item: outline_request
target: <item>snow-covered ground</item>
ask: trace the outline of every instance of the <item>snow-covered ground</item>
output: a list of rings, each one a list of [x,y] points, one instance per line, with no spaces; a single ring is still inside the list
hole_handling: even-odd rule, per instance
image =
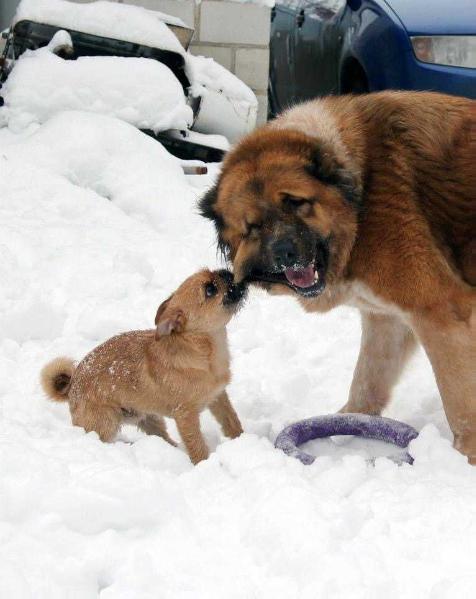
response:
[[[67,405],[48,402],[39,388],[38,373],[45,361],[62,354],[78,358],[115,332],[151,326],[158,304],[189,274],[202,266],[218,264],[212,226],[197,214],[196,199],[213,177],[184,177],[179,163],[153,141],[125,122],[94,114],[68,112],[16,135],[5,127],[0,132],[0,597],[11,599],[226,599],[342,599],[462,599],[474,597],[476,541],[476,471],[451,447],[450,434],[429,366],[421,352],[416,356],[395,393],[388,415],[408,422],[422,432],[410,447],[416,463],[399,467],[382,457],[373,468],[364,461],[370,447],[356,441],[346,444],[314,443],[312,449],[324,455],[308,468],[274,449],[273,440],[283,426],[297,419],[334,411],[344,404],[359,346],[358,313],[344,307],[324,316],[306,315],[292,299],[271,297],[253,290],[246,306],[229,326],[234,376],[229,392],[247,433],[235,441],[225,440],[210,415],[203,414],[203,429],[213,453],[208,460],[193,468],[184,450],[126,427],[115,444],[102,444],[95,435],[71,426]]]

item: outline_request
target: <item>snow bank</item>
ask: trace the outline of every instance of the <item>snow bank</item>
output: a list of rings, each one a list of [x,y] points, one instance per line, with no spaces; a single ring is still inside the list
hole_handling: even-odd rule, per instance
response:
[[[165,23],[185,26],[181,20],[159,12],[145,9],[141,7],[101,0],[89,3],[77,3],[64,0],[21,0],[15,15],[14,23],[26,19],[101,36],[147,45],[173,51],[181,54],[185,52],[177,38]]]
[[[258,5],[259,6],[273,7],[276,3],[279,3],[279,0],[226,0],[230,2],[235,2],[245,4],[245,3]],[[201,4],[202,0],[195,0],[195,4]],[[340,0],[335,0],[338,1]]]
[[[187,58],[187,74],[189,78],[197,87],[192,88],[195,95],[201,95],[203,92],[203,88],[219,92],[224,93],[229,97],[244,103],[251,104],[257,104],[256,96],[246,84],[225,68],[210,58],[201,56],[194,56],[188,53]]]
[[[329,11],[336,13],[344,8],[347,0],[320,0],[315,4],[318,4],[320,8],[326,9]],[[257,0],[255,1],[265,3],[269,2],[273,2],[273,4],[279,5],[283,4],[287,6],[290,6],[295,9],[301,4],[301,0]],[[255,0],[231,0],[237,2],[247,2],[249,1],[254,2]],[[270,3],[265,5],[272,6]]]
[[[201,98],[200,110],[193,127],[199,132],[211,134],[219,132],[232,142],[236,141],[246,133],[252,130],[256,124],[258,104],[256,96],[249,87],[233,74],[210,58],[186,54],[186,70],[188,77],[192,84],[191,89],[192,95]]]
[[[20,130],[33,123],[42,123],[61,110],[83,110],[117,117],[140,128],[161,131],[172,128],[185,129],[193,123],[193,111],[186,103],[182,87],[170,69],[158,61],[142,58],[111,57],[105,56],[81,57],[76,60],[63,60],[46,48],[33,51],[26,51],[19,59],[2,89],[5,105],[1,110],[12,129]]]
[[[72,112],[59,113],[25,140],[10,146],[5,151],[6,159],[30,164],[65,178],[74,185],[93,191],[132,214],[139,213],[159,231],[170,222],[178,223],[189,215],[192,196],[179,161],[168,153],[160,144],[131,126],[116,119],[83,112]],[[144,205],[138,212],[138,204]]]
[[[259,6],[263,6],[271,8],[275,6],[276,3],[279,3],[279,0],[231,0],[229,1],[245,4],[254,4]],[[196,0],[197,3],[201,3],[201,0]]]
[[[42,123],[55,113],[64,110],[85,110],[117,117],[138,127],[160,131],[170,129],[186,130],[195,118],[178,81],[166,66],[154,60],[141,58],[107,57],[82,57],[74,61],[64,61],[52,53],[54,46],[53,39],[48,48],[25,52],[16,63],[2,91],[6,107],[0,111],[0,123],[8,123],[11,128],[18,132],[32,123]],[[206,134],[222,134],[233,142],[256,125],[258,103],[255,94],[236,76],[210,58],[198,57],[185,52],[174,35],[160,19],[167,16],[137,7],[100,1],[88,4],[76,4],[62,0],[22,0],[17,12],[16,20],[26,18],[101,35],[177,51],[184,57],[186,72],[191,84],[191,95],[201,98],[201,107],[195,125],[197,131]]]
[[[234,441],[224,439],[209,414],[202,415],[203,431],[213,452],[209,460],[193,468],[183,450],[126,427],[117,443],[103,445],[96,436],[72,427],[67,407],[45,401],[37,377],[43,363],[59,354],[78,358],[115,332],[151,326],[158,304],[190,273],[202,266],[217,264],[212,225],[196,214],[197,186],[211,184],[210,177],[187,178],[161,146],[124,122],[97,115],[71,112],[56,116],[31,134],[16,135],[0,128],[0,555],[0,596],[18,599],[126,599],[241,599],[246,598],[331,599],[468,599],[474,595],[476,540],[476,471],[451,446],[450,435],[431,370],[421,351],[411,363],[387,413],[422,430],[410,448],[416,464],[399,467],[382,457],[370,468],[354,444],[314,448],[324,455],[308,468],[272,448],[275,436],[283,426],[295,420],[338,409],[345,400],[359,346],[360,323],[354,310],[343,308],[321,316],[305,314],[292,299],[271,297],[253,290],[246,306],[229,326],[233,377],[229,392],[247,433]]]

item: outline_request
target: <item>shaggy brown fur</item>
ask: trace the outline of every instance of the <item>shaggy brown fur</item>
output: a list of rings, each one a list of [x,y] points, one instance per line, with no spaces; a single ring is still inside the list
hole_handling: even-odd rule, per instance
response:
[[[156,330],[136,331],[124,333],[110,339],[89,353],[75,369],[72,361],[66,358],[58,358],[43,368],[41,375],[41,382],[46,393],[55,401],[68,400],[73,423],[88,431],[96,431],[102,441],[112,441],[123,422],[133,422],[148,434],[156,434],[175,445],[167,433],[164,416],[174,418],[179,432],[193,463],[208,458],[208,449],[200,431],[199,413],[208,407],[221,425],[225,436],[236,437],[242,433],[241,425],[224,389],[230,381],[229,357],[225,327],[237,308],[243,295],[243,288],[233,285],[231,274],[226,271],[211,272],[206,270],[189,277],[157,310]]]
[[[432,365],[457,448],[476,463],[476,326],[475,307],[476,263],[476,101],[432,93],[384,92],[359,96],[330,97],[297,106],[245,138],[228,155],[218,182],[201,201],[202,213],[216,223],[219,244],[233,262],[236,278],[258,281],[273,293],[294,294],[307,311],[326,311],[344,302],[362,310],[362,345],[346,411],[380,414],[388,403],[392,389],[414,347],[416,338],[423,344]],[[313,269],[315,284],[306,288],[291,283],[286,273],[293,269]]]

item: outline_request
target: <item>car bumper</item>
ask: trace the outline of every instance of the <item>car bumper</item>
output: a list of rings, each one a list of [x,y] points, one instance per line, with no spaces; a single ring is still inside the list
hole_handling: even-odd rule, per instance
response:
[[[476,69],[437,65],[419,62],[411,50],[403,54],[397,70],[389,71],[381,89],[401,89],[421,91],[434,91],[476,99]]]

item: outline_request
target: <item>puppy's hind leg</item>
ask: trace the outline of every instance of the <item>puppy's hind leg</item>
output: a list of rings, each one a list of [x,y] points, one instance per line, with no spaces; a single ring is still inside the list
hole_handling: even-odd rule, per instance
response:
[[[94,404],[86,404],[82,403],[80,408],[72,409],[72,421],[73,425],[83,427],[87,433],[93,431],[97,433],[102,442],[112,442],[115,438],[120,428],[122,420],[122,416],[120,410],[109,406],[98,406]]]
[[[239,419],[232,405],[229,400],[227,393],[224,390],[219,396],[209,407],[211,412],[221,426],[223,433],[228,437],[235,438],[242,434],[243,430]]]
[[[138,422],[137,426],[144,432],[148,435],[155,435],[159,436],[176,448],[177,444],[170,436],[167,431],[165,419],[161,417],[156,415],[147,415]]]
[[[380,415],[383,410],[389,402],[392,389],[397,382],[404,367],[416,347],[416,340],[411,330],[398,317],[362,312],[362,334],[360,351],[350,391],[348,403],[339,411]]]

